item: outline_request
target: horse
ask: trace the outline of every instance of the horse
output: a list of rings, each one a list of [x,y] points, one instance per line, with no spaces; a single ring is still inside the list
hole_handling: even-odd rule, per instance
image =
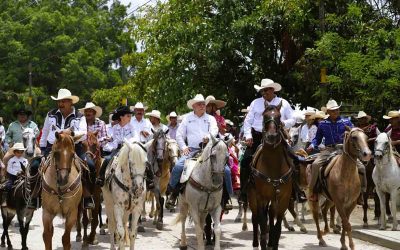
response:
[[[292,168],[288,158],[287,146],[283,132],[280,117],[280,111],[282,103],[278,105],[266,105],[263,115],[263,142],[255,154],[252,163],[252,184],[248,186],[248,204],[252,212],[253,236],[253,247],[257,247],[261,244],[261,249],[267,249],[267,226],[269,218],[269,234],[268,247],[274,249],[278,249],[279,240],[281,233],[281,225],[285,212],[288,208],[291,197],[292,189]],[[247,204],[244,204],[244,212],[243,229],[247,229],[247,215],[246,217]],[[259,225],[261,230],[259,243],[258,237]]]
[[[367,161],[371,159],[371,152],[367,143],[367,137],[361,129],[357,128],[354,128],[349,131],[346,131],[344,135],[343,152],[333,158],[322,175],[327,176],[326,179],[327,186],[324,195],[327,199],[322,212],[324,219],[326,222],[327,210],[335,205],[342,222],[342,229],[340,241],[342,245],[341,249],[348,249],[345,242],[346,232],[349,239],[349,245],[351,249],[354,249],[354,243],[352,238],[351,225],[349,221],[351,213],[355,207],[361,191],[361,183],[357,168],[358,160]],[[327,246],[327,245],[322,236],[319,224],[319,205],[318,201],[309,201],[310,207],[312,212],[313,218],[316,224],[317,230],[317,235],[320,246]]]
[[[180,249],[187,249],[187,242],[185,229],[186,219],[189,212],[194,222],[197,240],[198,250],[205,250],[203,235],[203,228],[207,214],[210,213],[214,222],[215,243],[214,250],[220,250],[220,245],[221,229],[220,225],[221,205],[224,169],[228,159],[228,147],[230,140],[227,144],[222,139],[217,139],[211,135],[211,139],[206,146],[196,164],[184,189],[184,192],[179,195],[179,203],[180,211],[174,223],[181,222],[181,234]]]
[[[24,157],[29,160],[41,154],[39,147],[37,147],[36,138],[34,130],[31,128],[24,128],[22,131],[22,138],[23,144],[26,149],[24,153]]]
[[[179,156],[179,147],[176,141],[171,139],[167,138],[168,131],[164,131],[160,129],[154,132],[153,139],[148,150],[148,157],[152,170],[154,174],[154,184],[155,188],[149,192],[155,193],[153,194],[156,201],[156,209],[153,222],[158,230],[163,230],[163,223],[164,197],[166,193],[168,184],[170,177],[170,170],[175,164]],[[150,196],[152,201],[153,201],[153,197]],[[153,209],[153,202],[152,207]]]
[[[25,171],[25,173],[21,174],[15,182],[12,191],[8,195],[7,203],[7,207],[2,207],[1,211],[3,222],[3,227],[4,231],[1,237],[1,247],[6,247],[5,240],[7,240],[8,249],[12,249],[13,247],[8,234],[8,229],[14,216],[17,215],[18,222],[19,224],[19,228],[22,240],[21,239],[22,250],[27,250],[27,237],[29,230],[29,226],[33,216],[34,210],[27,207],[28,202],[32,198],[32,194],[35,193],[37,194],[40,190],[39,176],[39,172],[37,168],[36,169],[28,167]]]
[[[110,236],[111,249],[115,249],[115,239],[118,244],[119,249],[124,249],[126,235],[129,233],[130,243],[130,249],[134,250],[134,245],[137,232],[137,225],[144,201],[145,201],[146,187],[144,183],[145,179],[145,174],[146,164],[149,164],[147,158],[147,151],[145,146],[138,142],[130,142],[126,139],[118,154],[106,171],[106,182],[102,189],[108,220],[108,228]],[[128,231],[128,218],[132,214],[130,231]]]
[[[93,198],[95,206],[91,211],[82,211],[84,210],[82,206],[79,206],[78,218],[77,229],[77,234],[76,238],[78,242],[82,240],[81,229],[81,224],[80,220],[83,214],[82,222],[84,235],[83,236],[83,242],[82,246],[86,248],[89,244],[92,245],[97,245],[98,241],[96,238],[96,229],[99,224],[99,218],[101,206],[101,188],[98,186],[93,184]],[[86,157],[90,158],[94,162],[96,170],[96,178],[99,174],[100,168],[103,160],[101,156],[100,144],[97,139],[98,131],[94,132],[87,132],[87,139],[82,143],[86,149]],[[89,236],[87,234],[87,229],[90,220],[91,226],[91,230]]]
[[[373,171],[372,177],[374,182],[376,186],[376,191],[380,200],[380,208],[381,212],[380,219],[380,230],[386,230],[386,217],[384,212],[386,201],[386,193],[389,193],[391,198],[391,212],[393,217],[393,221],[392,230],[397,230],[397,226],[398,224],[396,216],[397,210],[397,202],[398,190],[400,187],[400,169],[394,155],[390,137],[390,132],[388,133],[380,133],[377,137],[375,143],[375,167]]]
[[[65,131],[55,133],[56,139],[52,147],[52,151],[45,163],[41,168],[42,174],[42,185],[43,189],[41,193],[43,210],[42,219],[44,229],[43,238],[46,250],[52,250],[52,238],[54,230],[53,224],[53,220],[56,215],[60,215],[65,218],[65,230],[62,239],[64,249],[71,249],[70,233],[73,226],[76,224],[78,211],[78,207],[82,198],[82,187],[81,176],[83,163],[75,153],[74,141],[79,140],[81,136],[77,136],[73,137],[73,132],[69,133]]]

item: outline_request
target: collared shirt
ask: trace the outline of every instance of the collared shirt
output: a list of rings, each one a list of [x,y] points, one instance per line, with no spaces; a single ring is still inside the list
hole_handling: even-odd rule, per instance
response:
[[[179,127],[179,124],[176,124],[173,128],[173,126],[169,124],[168,126],[169,132],[168,130],[168,134],[170,138],[175,140],[176,138],[176,134]]]
[[[369,138],[367,139],[376,138],[379,133],[380,135],[380,132],[376,124],[370,124],[366,126],[361,128],[367,136]],[[375,141],[373,140],[368,142],[369,147],[373,153],[374,150],[374,145]]]
[[[112,141],[107,143],[102,150],[110,152],[118,148],[118,146],[123,144],[124,140],[125,139],[129,140],[134,138],[135,136],[135,130],[131,123],[127,123],[125,126],[121,127],[121,125],[117,124],[112,127],[112,135],[113,133]]]
[[[71,128],[76,136],[83,135],[79,140],[74,143],[80,142],[86,139],[87,129],[87,125],[85,117],[80,113],[76,111],[73,106],[72,112],[66,117],[64,117],[59,109],[55,109],[49,112],[46,117],[43,128],[42,132],[42,136],[39,143],[40,147],[46,147],[47,143],[54,144],[55,140],[56,140],[55,136],[55,132],[59,132],[65,129]]]
[[[200,144],[203,140],[204,137],[209,137],[211,133],[215,137],[218,133],[218,129],[216,121],[214,117],[207,114],[206,113],[199,117],[192,112],[190,112],[184,117],[177,131],[176,139],[181,150],[182,150],[188,147],[198,149]],[[187,139],[187,143],[186,145],[185,139]]]
[[[337,122],[333,122],[329,119],[324,120],[319,123],[316,135],[311,144],[314,148],[320,145],[322,141],[323,137],[325,140],[325,146],[331,146],[337,144],[342,144],[344,139],[344,134],[346,130],[346,126],[353,128],[353,125],[350,120],[346,118],[338,117],[336,121]]]
[[[18,157],[14,156],[8,161],[7,166],[7,171],[9,174],[16,175],[22,170],[21,164],[23,164],[25,168],[26,167],[28,163],[28,161],[27,159],[23,157]]]
[[[135,141],[144,142],[148,142],[151,138],[152,130],[151,132],[152,125],[150,121],[148,119],[142,118],[140,122],[135,118],[137,117],[132,117],[131,122],[130,122],[134,129],[135,133],[134,137],[135,139]],[[150,134],[147,138],[142,135],[141,132],[144,131]]]
[[[156,126],[152,125],[153,132],[154,131],[156,131],[160,129],[161,128],[165,133],[168,129],[169,128],[165,125],[161,123],[160,124]]]
[[[289,103],[284,99],[276,96],[269,102],[262,97],[255,99],[250,105],[248,114],[246,116],[244,123],[244,137],[247,139],[252,138],[251,131],[252,127],[255,131],[262,132],[263,126],[263,113],[265,109],[265,105],[278,105],[282,100],[282,106],[280,111],[281,115],[281,121],[285,124],[285,128],[290,128],[295,124],[295,120],[293,117],[293,110]]]
[[[113,127],[111,123],[107,123],[109,124],[106,124],[106,132],[108,137],[112,137],[112,127]]]
[[[392,141],[395,141],[400,140],[400,127],[397,127],[393,128],[390,124],[385,130],[386,134],[387,133],[391,131],[390,137]],[[400,152],[400,145],[396,145],[396,147],[395,145],[396,151]]]
[[[5,129],[3,125],[0,125],[0,140],[4,142],[5,140],[5,136],[6,132],[5,134]]]
[[[107,137],[107,133],[106,126],[105,122],[99,119],[100,118],[95,118],[95,120],[93,124],[87,126],[88,132],[94,132],[98,131],[97,137],[99,142],[100,142],[101,146],[104,146],[105,144],[105,140]]]
[[[36,137],[38,136],[40,132],[36,123],[32,121],[28,120],[25,124],[21,124],[19,121],[15,121],[10,124],[6,133],[5,138],[6,142],[9,144],[14,144],[18,142],[21,143],[23,142],[22,135],[23,130],[26,128],[31,128],[34,130],[35,136]]]
[[[317,126],[313,125],[310,127],[309,128],[307,124],[305,124],[301,126],[299,136],[299,140],[300,138],[303,143],[313,142],[311,141],[315,138],[317,130]]]

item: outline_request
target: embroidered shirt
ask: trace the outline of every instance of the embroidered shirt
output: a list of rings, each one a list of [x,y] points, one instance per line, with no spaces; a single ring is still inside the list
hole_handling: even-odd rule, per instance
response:
[[[343,144],[344,134],[346,130],[346,126],[353,128],[353,125],[350,120],[346,118],[338,117],[336,121],[337,122],[333,122],[329,119],[324,120],[319,123],[316,135],[314,139],[312,141],[311,145],[315,148],[320,145],[323,139],[325,140],[325,146],[332,146],[336,144]]]
[[[132,117],[131,122],[130,122],[134,129],[135,133],[134,137],[135,139],[135,141],[144,142],[144,143],[149,141],[151,138],[151,134],[152,134],[151,130],[152,126],[151,122],[147,119],[142,118],[141,121],[139,121],[135,118],[137,117]],[[147,138],[142,135],[141,132],[143,131],[149,133],[149,135]]]
[[[18,157],[14,156],[8,161],[7,166],[7,171],[9,174],[16,175],[22,170],[21,163],[25,168],[28,164],[28,160],[27,159],[23,157]]]
[[[400,140],[400,127],[397,127],[393,128],[390,124],[385,130],[385,131],[387,134],[390,130],[391,132],[390,137],[392,141],[395,141]],[[397,152],[400,152],[400,145],[396,145],[395,147]]]
[[[129,140],[135,137],[135,130],[131,123],[127,123],[125,126],[121,127],[121,125],[117,124],[112,127],[112,135],[113,133],[112,141],[107,143],[102,150],[110,152],[118,148],[118,146],[123,144],[124,140],[125,139]]]
[[[88,132],[94,132],[98,131],[97,137],[99,142],[100,142],[101,146],[104,146],[106,142],[105,141],[106,137],[107,139],[107,133],[106,126],[105,122],[99,119],[100,118],[95,118],[95,120],[93,124],[87,126]]]

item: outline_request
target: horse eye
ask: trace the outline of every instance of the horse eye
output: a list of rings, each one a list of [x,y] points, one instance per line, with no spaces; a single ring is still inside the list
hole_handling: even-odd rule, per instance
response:
[[[355,135],[354,137],[353,135],[352,140],[357,141],[358,139]]]

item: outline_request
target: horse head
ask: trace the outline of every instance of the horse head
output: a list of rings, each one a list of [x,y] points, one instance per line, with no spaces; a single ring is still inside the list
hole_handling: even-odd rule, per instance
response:
[[[55,133],[56,140],[52,147],[52,152],[54,163],[55,168],[56,166],[57,176],[57,181],[60,186],[68,184],[68,178],[71,171],[72,163],[75,156],[74,138],[68,133],[60,132]]]
[[[144,181],[145,177],[144,177],[147,164],[148,164],[147,151],[145,147],[141,143],[137,142],[130,143],[130,142],[124,139],[124,146],[120,152],[121,157],[126,158],[128,164],[124,164],[125,160],[121,160],[121,168],[126,168],[128,165],[128,171],[122,171],[125,173],[129,173],[132,184],[131,190],[133,190],[136,196],[140,196],[144,190]]]
[[[204,150],[203,155],[202,153],[202,158],[205,159],[204,162],[209,162],[210,166],[211,178],[212,182],[212,186],[219,186],[223,182],[224,168],[227,163],[229,154],[228,151],[228,147],[224,140],[217,139],[211,134],[211,139]]]
[[[282,102],[280,102],[278,106],[272,105],[267,105],[267,103],[265,103],[265,109],[263,113],[263,138],[264,144],[273,145],[277,145],[282,139],[282,129],[281,120],[280,122],[281,115],[280,110],[282,106]]]
[[[167,139],[166,132],[162,129],[161,128],[154,132],[153,137],[154,140],[152,145],[152,149],[155,154],[156,158],[159,163],[163,163],[162,162],[164,158],[164,152]]]
[[[35,146],[36,144],[35,139],[36,141],[34,130],[31,128],[24,128],[22,134],[23,144],[26,149],[25,153],[27,157],[33,157],[35,152]]]
[[[87,154],[94,159],[95,158],[99,156],[100,156],[100,144],[97,137],[98,135],[98,131],[92,132],[88,131],[86,140],[84,143],[87,148]]]
[[[352,128],[349,132],[345,132],[344,151],[350,155],[354,157],[358,158],[363,161],[369,161],[372,155],[372,154],[371,150],[370,150],[367,142],[368,138],[365,133],[361,129],[357,128]]]
[[[388,155],[390,156],[392,151],[392,148],[390,136],[386,133],[383,132],[378,135],[375,141],[374,152],[375,152],[374,155],[375,159],[380,160],[385,156]]]
[[[175,140],[171,139],[167,139],[166,145],[167,147],[167,151],[166,149],[165,154],[166,158],[168,158],[170,162],[172,167],[175,165],[180,155],[179,154],[180,152],[178,144]]]

